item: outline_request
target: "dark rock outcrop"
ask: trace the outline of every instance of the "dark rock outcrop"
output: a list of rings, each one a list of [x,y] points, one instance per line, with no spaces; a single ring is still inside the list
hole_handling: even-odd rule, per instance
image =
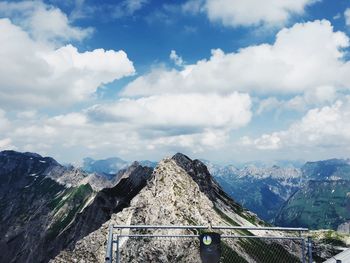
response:
[[[0,244],[1,262],[15,263],[28,262],[47,262],[65,248],[73,247],[77,241],[100,227],[104,223],[109,220],[112,214],[118,212],[128,205],[130,201],[146,184],[147,180],[152,172],[151,168],[143,167],[135,163],[122,173],[119,182],[111,189],[106,188],[96,193],[88,183],[85,184],[87,178],[86,174],[80,174],[78,169],[73,171],[62,166],[53,159],[30,153],[20,153],[12,151],[0,152]],[[71,176],[77,176],[80,180],[70,179]]]

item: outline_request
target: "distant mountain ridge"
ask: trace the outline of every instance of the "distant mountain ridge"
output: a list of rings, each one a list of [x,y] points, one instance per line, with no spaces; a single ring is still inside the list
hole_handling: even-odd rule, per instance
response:
[[[208,168],[212,174],[227,193],[238,202],[257,214],[258,216],[267,221],[272,221],[280,208],[295,191],[298,190],[301,185],[302,179],[302,175],[300,170],[296,168],[282,168],[277,166],[269,167],[258,167],[251,165],[238,169],[232,165],[224,166],[215,165],[207,162]]]
[[[239,169],[233,166],[222,167],[208,163],[208,167],[199,160],[193,160],[182,154],[177,154],[160,162],[155,171],[136,162],[118,172],[112,180],[96,173],[87,173],[81,169],[63,166],[53,159],[32,153],[21,153],[13,151],[2,151],[0,155],[0,242],[1,261],[12,263],[33,262],[44,263],[59,254],[53,262],[69,262],[80,259],[90,262],[95,262],[103,257],[107,223],[134,224],[142,223],[157,224],[204,224],[211,223],[235,225],[266,225],[263,221],[248,209],[252,205],[259,205],[266,210],[258,211],[260,215],[269,211],[279,211],[276,222],[280,225],[318,228],[329,227],[335,229],[340,226],[344,229],[349,221],[350,199],[348,173],[348,160],[330,160],[308,163],[300,170],[292,168],[250,166]],[[242,247],[236,252],[238,257],[248,258],[252,256],[247,248]],[[128,253],[133,254],[133,249],[139,245],[131,243]],[[229,198],[234,194],[242,197],[241,201]],[[92,241],[97,252],[90,253]],[[284,203],[282,209],[278,210],[276,204]],[[312,178],[323,178],[323,180],[312,180]],[[172,248],[163,247],[170,252]],[[213,178],[208,170],[215,174]]]
[[[243,167],[239,169],[231,165],[227,166],[220,166],[207,162],[208,168],[227,193],[241,204],[257,214],[263,219],[281,226],[302,226],[314,229],[322,228],[345,229],[344,224],[350,223],[350,210],[347,199],[350,194],[350,189],[346,190],[347,182],[350,181],[350,163],[349,159],[332,159],[305,163],[301,168],[272,166],[273,167],[267,167],[251,165]],[[320,211],[331,211],[327,216]],[[332,191],[338,193],[338,195],[327,193]],[[330,185],[334,188],[329,189]],[[314,219],[311,219],[311,214]]]
[[[311,228],[312,229],[329,228],[337,230],[338,228],[344,230],[344,225],[350,223],[350,161],[342,159],[332,159],[316,162],[309,162],[304,165],[301,170],[305,179],[305,184],[293,195],[289,199],[282,207],[275,219],[276,224],[283,226],[293,226],[298,225]]]
[[[350,159],[331,159],[327,160],[314,162],[308,162],[301,168],[302,172],[305,176],[305,179],[316,180],[350,180]]]
[[[101,160],[95,160],[91,158],[88,157],[83,159],[83,163],[82,168],[85,171],[89,173],[95,173],[104,174],[107,176],[115,175],[117,172],[129,166],[129,162],[128,162],[116,157],[109,158]]]
[[[89,173],[94,173],[105,176],[108,179],[113,179],[118,172],[122,170],[127,168],[128,166],[132,165],[133,162],[126,161],[118,157],[111,157],[109,158],[96,160],[92,158],[88,157],[87,157],[83,159],[83,161],[81,169],[86,172]],[[146,167],[154,168],[157,164],[158,163],[146,160],[141,160],[143,161],[138,161],[139,164],[143,166],[148,166]]]

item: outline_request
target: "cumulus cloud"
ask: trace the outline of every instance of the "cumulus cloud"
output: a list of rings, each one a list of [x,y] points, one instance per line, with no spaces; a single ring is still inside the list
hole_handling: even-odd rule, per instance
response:
[[[141,76],[126,86],[122,94],[128,96],[148,95],[170,93],[197,92],[212,92],[229,93],[234,91],[251,92],[258,95],[265,94],[301,94],[308,91],[320,90],[320,87],[331,86],[337,89],[349,87],[350,81],[349,77],[350,65],[344,58],[345,53],[344,48],[349,47],[349,39],[344,32],[335,32],[330,22],[326,20],[295,24],[290,28],[282,29],[276,36],[274,44],[262,44],[241,49],[235,53],[225,53],[219,49],[212,51],[211,57],[207,60],[201,60],[194,64],[185,66],[183,70],[156,68],[148,74]]]
[[[8,19],[0,19],[0,41],[1,45],[0,54],[1,61],[0,68],[0,103],[3,108],[8,107],[25,107],[60,106],[84,100],[93,94],[97,89],[101,85],[134,73],[134,67],[124,51],[118,51],[98,49],[81,53],[73,46],[69,44],[56,49],[46,43],[32,39],[23,29],[15,25]]]
[[[251,119],[251,100],[248,94],[234,93],[228,96],[195,94],[165,95],[134,99],[121,99],[113,103],[96,105],[80,112],[76,112],[50,117],[39,115],[32,119],[26,118],[27,113],[21,114],[24,118],[13,120],[11,131],[7,131],[4,135],[11,139],[21,150],[45,152],[69,152],[79,148],[83,153],[87,151],[91,152],[96,151],[113,154],[114,149],[132,155],[140,151],[144,156],[149,152],[160,154],[164,154],[174,151],[200,152],[204,150],[213,149],[224,146],[228,139],[230,132],[247,125]]]
[[[250,146],[252,145],[258,149],[263,150],[272,150],[277,149],[281,147],[281,141],[280,137],[276,134],[272,133],[274,134],[264,134],[260,137],[256,139],[252,139],[247,136],[242,137],[240,141],[244,146]]]
[[[239,0],[190,0],[183,5],[183,11],[194,12],[203,11],[207,13],[208,17],[211,21],[217,21],[226,26],[254,26],[263,24],[272,25],[280,25],[288,21],[292,15],[298,14],[299,15],[304,13],[306,7],[318,1],[316,0],[286,0],[282,1],[276,0],[265,0],[263,6],[259,0],[247,0],[243,1]]]
[[[344,13],[345,21],[346,25],[349,26],[350,26],[350,8],[347,8]]]
[[[235,129],[244,126],[250,121],[251,115],[250,109],[251,105],[251,101],[249,95],[245,94],[234,93],[227,96],[221,96],[214,94],[181,94],[154,96],[137,99],[122,99],[110,105],[96,105],[88,110],[88,114],[92,119],[113,122],[124,122],[131,123],[145,127],[152,127],[166,130],[177,129],[195,129],[195,130],[208,128],[223,129]]]
[[[10,2],[5,1],[0,3],[0,16],[11,18],[13,22],[28,32],[34,39],[47,42],[54,42],[52,41],[64,42],[74,40],[80,41],[89,36],[93,33],[93,28],[81,28],[72,26],[66,14],[57,8],[46,4],[40,1],[32,1]]]
[[[276,109],[283,110],[304,111],[311,108],[319,105],[323,105],[330,104],[336,101],[339,96],[337,93],[336,88],[332,86],[321,86],[305,91],[303,95],[298,95],[293,97],[289,99],[279,99],[275,97],[269,97],[265,99],[259,100],[259,105],[256,112],[259,115],[264,112],[276,110]]]
[[[170,56],[169,57],[174,63],[176,65],[180,67],[182,67],[184,63],[184,62],[181,56],[178,55],[175,50],[171,50]]]
[[[244,145],[248,145],[253,146],[259,149],[282,149],[286,150],[294,148],[298,148],[303,149],[307,148],[312,150],[318,148],[316,147],[327,149],[336,148],[340,148],[344,150],[348,148],[350,141],[350,98],[348,97],[342,101],[336,101],[333,105],[309,110],[301,120],[295,122],[286,130],[265,134],[258,138],[254,139],[247,137],[243,137],[240,142]]]

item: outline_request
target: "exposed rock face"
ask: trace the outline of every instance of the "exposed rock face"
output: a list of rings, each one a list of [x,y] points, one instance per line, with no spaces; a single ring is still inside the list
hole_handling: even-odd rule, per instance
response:
[[[73,246],[80,239],[97,229],[105,222],[110,219],[111,214],[120,210],[129,204],[130,200],[146,185],[147,178],[152,174],[152,169],[143,167],[135,163],[122,173],[119,183],[111,189],[104,189],[96,193],[89,184],[83,184],[87,177],[76,170],[68,169],[60,165],[53,159],[30,153],[19,153],[11,151],[0,152],[0,244],[1,262],[47,262],[63,249]],[[76,175],[78,179],[73,181],[69,179],[72,175]]]
[[[159,163],[146,186],[137,194],[128,207],[124,208],[121,212],[112,215],[111,219],[100,228],[76,243],[75,249],[62,251],[52,262],[103,262],[105,254],[105,249],[109,225],[137,225],[141,224],[154,225],[240,225],[251,226],[264,224],[256,216],[244,209],[227,196],[212,178],[204,164],[197,160],[193,161],[181,154],[177,154],[171,159],[165,159]],[[194,239],[184,240],[146,239],[135,239],[122,240],[121,251],[122,262],[199,262],[197,247],[199,242]],[[237,259],[246,262],[256,262],[250,248],[255,245],[249,241],[247,243],[231,240],[225,241],[231,252]],[[167,233],[178,234],[192,234],[185,230],[156,230],[151,234],[163,234]],[[269,252],[269,245],[260,241],[256,241],[261,245]],[[293,256],[289,255],[289,262],[299,261]],[[141,233],[136,230],[131,233]],[[280,249],[287,253],[282,246]]]

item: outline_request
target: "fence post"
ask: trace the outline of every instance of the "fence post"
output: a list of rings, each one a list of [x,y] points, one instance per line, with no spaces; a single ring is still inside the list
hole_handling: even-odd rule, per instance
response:
[[[106,251],[105,262],[108,263],[112,263],[113,259],[112,257],[113,257],[112,251],[113,247],[113,225],[110,225],[109,228],[108,238]]]
[[[302,263],[306,263],[305,258],[306,258],[305,243],[305,239],[306,238],[302,237],[302,231],[299,231],[299,237],[301,238],[302,244]]]
[[[119,249],[119,235],[117,235],[116,246],[116,263],[120,263],[120,257],[119,252],[120,254]]]
[[[308,247],[309,259],[309,263],[313,263],[312,252],[312,240],[310,236],[308,238]]]

